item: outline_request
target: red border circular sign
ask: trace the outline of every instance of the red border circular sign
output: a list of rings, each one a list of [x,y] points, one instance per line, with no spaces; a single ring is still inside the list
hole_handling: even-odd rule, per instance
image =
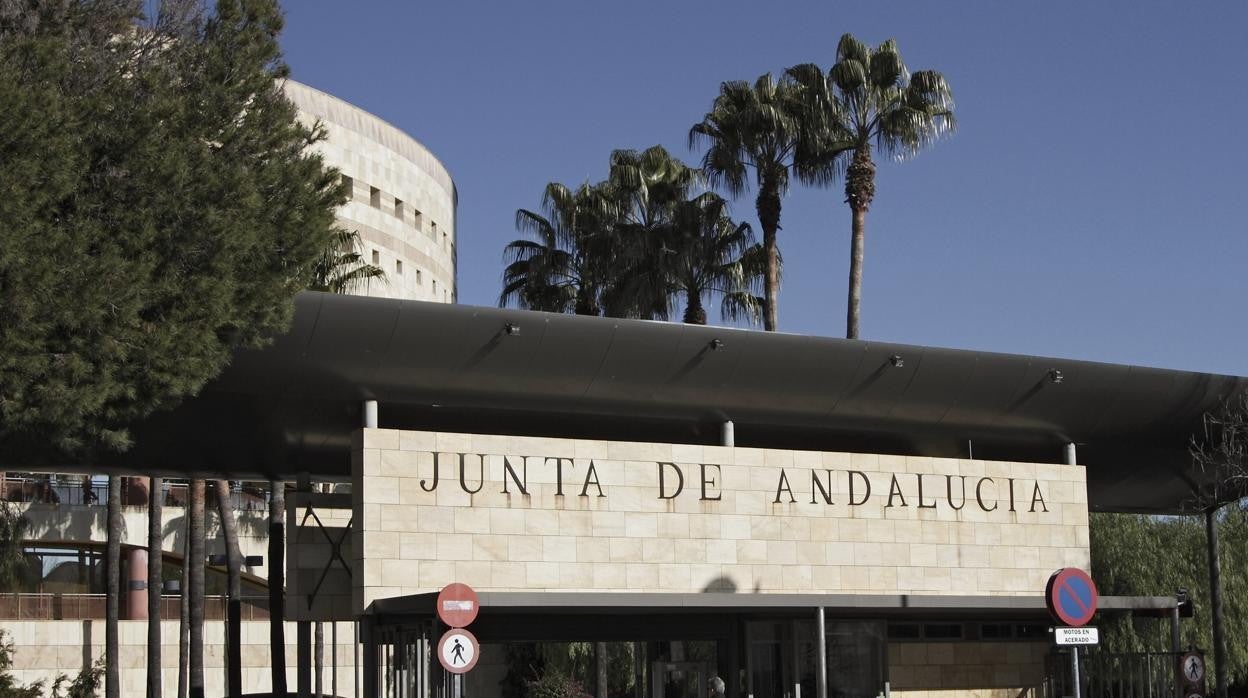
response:
[[[460,674],[466,673],[475,667],[480,657],[480,646],[478,641],[470,631],[462,628],[453,628],[444,633],[438,644],[437,653],[438,659],[444,669],[451,673]],[[467,640],[471,648],[471,657],[465,664],[459,665],[446,658],[445,653],[446,644],[458,638],[463,638]]]
[[[1092,619],[1097,609],[1099,596],[1095,583],[1084,571],[1077,568],[1063,568],[1053,574],[1046,585],[1045,598],[1048,609],[1055,619],[1070,626],[1083,626]]]
[[[479,600],[475,591],[466,584],[458,583],[451,583],[443,588],[438,595],[435,603],[438,617],[448,626],[452,628],[462,628],[472,623],[478,615],[479,609]]]

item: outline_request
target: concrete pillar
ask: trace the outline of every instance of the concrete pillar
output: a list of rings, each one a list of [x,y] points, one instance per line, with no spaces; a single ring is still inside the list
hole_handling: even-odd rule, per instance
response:
[[[378,428],[378,404],[376,400],[367,400],[363,402],[363,428]]]
[[[147,583],[148,551],[144,548],[133,548],[128,551],[127,557],[125,594],[126,592],[125,620],[144,620],[148,619],[147,594]]]
[[[1065,463],[1069,465],[1078,465],[1077,460],[1076,445],[1073,443],[1067,443],[1065,446],[1064,456],[1065,454]]]
[[[735,427],[733,421],[727,420],[722,423],[721,438],[721,446],[734,447],[735,445]]]

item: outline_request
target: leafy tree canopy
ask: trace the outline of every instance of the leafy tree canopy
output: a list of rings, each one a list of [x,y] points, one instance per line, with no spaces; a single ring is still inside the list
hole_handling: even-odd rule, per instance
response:
[[[30,459],[32,444],[49,444],[74,458],[95,449],[124,449],[128,444],[127,423],[194,394],[223,368],[236,346],[256,346],[289,324],[293,295],[308,284],[313,263],[330,242],[335,207],[346,199],[338,178],[308,147],[323,135],[299,124],[279,82],[286,74],[276,39],[283,21],[275,0],[219,0],[214,13],[203,13],[195,0],[165,1],[146,19],[143,0],[0,0],[0,299],[0,447]]]

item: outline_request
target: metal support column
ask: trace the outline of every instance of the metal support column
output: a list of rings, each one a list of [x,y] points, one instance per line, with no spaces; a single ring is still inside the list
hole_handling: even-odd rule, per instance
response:
[[[296,623],[297,636],[296,679],[297,694],[298,698],[310,698],[312,693],[312,648],[313,642],[311,621],[301,620]],[[300,492],[311,492],[311,477],[306,473],[300,473],[296,481],[297,485],[296,489]]]
[[[378,404],[376,400],[367,400],[363,402],[363,422],[362,426],[365,428],[378,428]]]
[[[370,616],[363,616],[359,622],[363,659],[362,683],[363,695],[368,698],[375,698],[379,695],[378,688],[378,650],[373,620]]]
[[[1076,445],[1073,443],[1067,443],[1065,446],[1065,463],[1069,465],[1077,465],[1077,460]]]
[[[1179,665],[1181,649],[1180,624],[1180,609],[1177,603],[1171,611],[1170,621],[1171,649],[1173,653],[1172,664],[1172,674],[1175,698],[1182,698],[1182,682],[1178,680]]]
[[[1071,694],[1072,698],[1081,698],[1081,685],[1079,661],[1078,652],[1079,654],[1079,646],[1075,645],[1071,647],[1071,667],[1072,679],[1071,683],[1072,687]]]
[[[822,605],[816,608],[817,651],[818,655],[817,668],[817,698],[827,698],[827,668],[826,645],[825,614],[825,609]]]
[[[734,424],[731,420],[727,420],[722,423],[721,436],[721,446],[734,447],[735,445],[735,428]]]

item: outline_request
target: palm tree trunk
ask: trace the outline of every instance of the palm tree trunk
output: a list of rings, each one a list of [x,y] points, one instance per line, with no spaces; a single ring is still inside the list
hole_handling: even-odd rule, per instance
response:
[[[688,324],[707,325],[707,314],[702,302],[700,294],[691,292],[687,294],[687,304],[683,319],[684,323]]]
[[[227,696],[237,697],[242,695],[241,660],[241,577],[242,557],[238,542],[237,522],[231,504],[228,480],[216,480],[215,485],[222,530],[226,540],[228,587],[227,654],[227,673],[228,677]]]
[[[779,260],[777,237],[781,212],[781,203],[778,184],[770,179],[764,179],[760,186],[760,190],[756,200],[756,208],[763,231],[763,239],[766,262],[764,285],[764,330],[769,331],[776,331],[778,326]]]
[[[203,630],[205,598],[204,571],[205,559],[205,480],[195,479],[190,482],[189,513],[190,573],[186,591],[189,595],[189,631],[190,647],[189,698],[204,698],[205,692],[203,656]]]
[[[270,482],[269,527],[268,553],[269,557],[269,598],[272,695],[276,698],[285,698],[287,692],[285,658],[286,643],[284,637],[284,535],[285,515],[284,492],[285,485],[283,481],[274,480]]]
[[[180,584],[179,625],[179,660],[177,698],[188,698],[190,646],[190,597],[189,593],[190,563],[191,558],[190,549],[191,532],[189,510],[189,502],[185,502],[183,516],[183,551],[182,572]]]
[[[858,208],[852,210],[851,256],[850,263],[846,337],[850,339],[858,339],[860,331],[860,312],[864,247],[866,210]]]
[[[147,666],[147,698],[161,698],[162,691],[161,646],[161,609],[163,558],[162,531],[163,479],[159,477],[151,477],[149,481],[148,540],[148,572],[147,591],[148,611]]]
[[[1211,507],[1205,511],[1207,541],[1213,641],[1214,646],[1215,694],[1218,698],[1227,698],[1227,650],[1224,626],[1224,614],[1220,568],[1220,554],[1216,516],[1216,508]]]
[[[120,476],[110,474],[108,482],[106,558],[106,632],[105,643],[106,665],[106,698],[120,698],[119,655],[120,568],[120,552],[122,529],[121,504],[121,491],[122,481]]]
[[[852,217],[851,252],[847,316],[847,339],[859,339],[859,334],[863,267],[864,259],[865,225],[866,214],[873,200],[875,189],[874,181],[875,169],[871,156],[869,143],[863,143],[857,150],[846,174],[846,200],[850,205]]]

